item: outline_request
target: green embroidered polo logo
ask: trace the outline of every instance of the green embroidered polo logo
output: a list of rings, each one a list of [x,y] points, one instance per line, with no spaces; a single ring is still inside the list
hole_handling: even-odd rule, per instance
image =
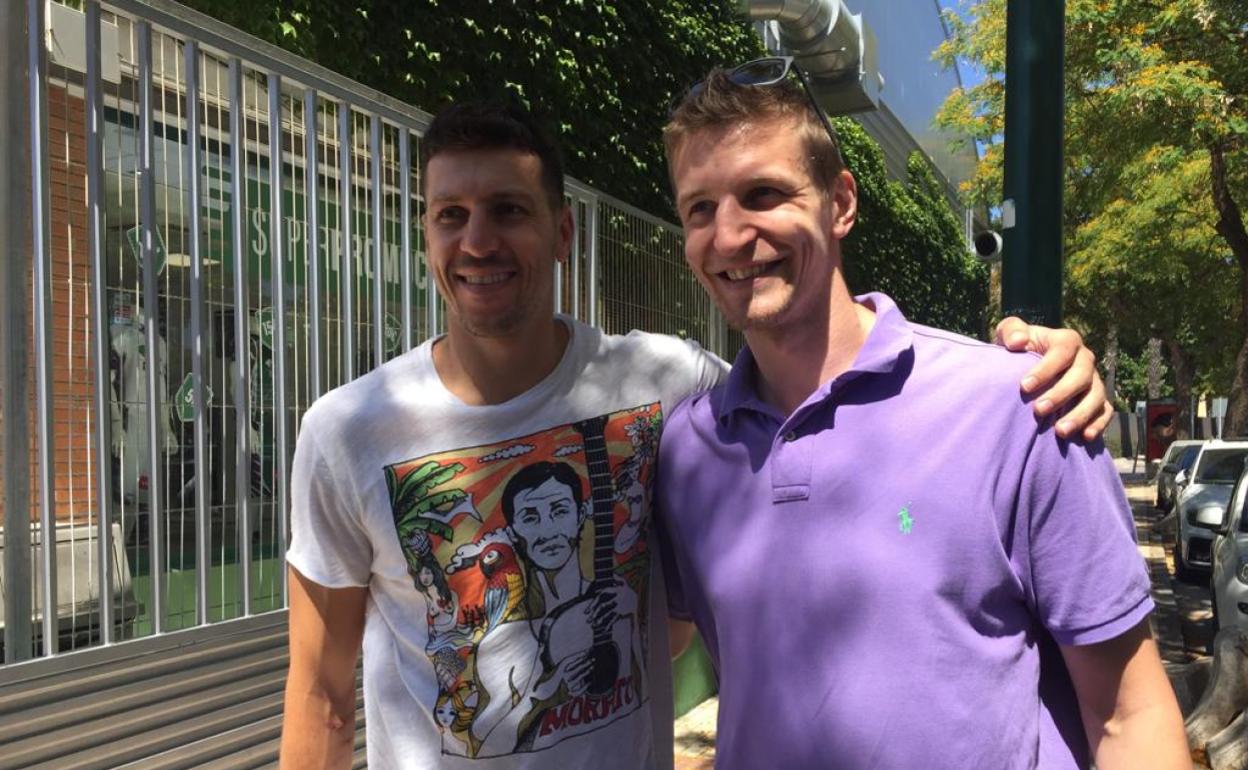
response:
[[[907,535],[911,533],[914,521],[909,511],[911,503],[907,503],[907,505],[900,510],[898,514],[899,524],[899,531],[903,534]]]

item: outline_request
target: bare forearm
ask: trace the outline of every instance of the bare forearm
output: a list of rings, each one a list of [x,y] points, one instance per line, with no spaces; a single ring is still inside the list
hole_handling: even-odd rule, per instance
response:
[[[354,748],[355,728],[355,705],[353,696],[346,704],[335,705],[323,694],[291,680],[286,688],[284,716],[280,752],[281,770],[314,770],[351,767]]]
[[[330,589],[310,581],[291,567],[290,574],[290,665],[285,691],[280,761],[283,770],[296,770],[350,767],[354,747],[356,688],[355,668],[363,630],[367,588]]]
[[[1101,727],[1099,739],[1091,735],[1096,767],[1100,770],[1191,770],[1192,764],[1184,730],[1176,709],[1164,703],[1138,711],[1122,720],[1112,720]]]
[[[1116,638],[1085,646],[1063,646],[1062,651],[1079,699],[1080,712],[1098,770],[1192,770],[1180,709],[1152,638],[1148,620],[1143,618],[1136,626]]]

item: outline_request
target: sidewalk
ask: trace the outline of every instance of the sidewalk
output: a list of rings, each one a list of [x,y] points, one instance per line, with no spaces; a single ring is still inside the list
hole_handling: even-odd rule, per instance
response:
[[[718,699],[713,697],[705,701],[677,720],[675,724],[675,770],[712,770],[714,763]]]
[[[1153,632],[1163,658],[1168,663],[1181,664],[1196,659],[1206,647],[1210,633],[1207,599],[1202,602],[1204,588],[1171,581],[1172,571],[1169,560],[1173,544],[1170,528],[1155,528],[1162,515],[1154,508],[1155,484],[1145,479],[1143,461],[1137,463],[1133,472],[1132,460],[1119,458],[1115,462],[1132,507],[1140,553],[1148,567],[1156,609],[1151,618]],[[717,699],[711,697],[675,722],[675,770],[713,770],[716,731]]]
[[[1174,527],[1171,519],[1164,520],[1161,512],[1153,506],[1156,495],[1155,482],[1146,481],[1141,473],[1130,473],[1132,461],[1119,458],[1115,461],[1123,481],[1135,520],[1139,549],[1149,569],[1156,608],[1151,618],[1154,635],[1164,662],[1182,665],[1205,655],[1212,636],[1210,600],[1207,586],[1182,583],[1173,578]]]

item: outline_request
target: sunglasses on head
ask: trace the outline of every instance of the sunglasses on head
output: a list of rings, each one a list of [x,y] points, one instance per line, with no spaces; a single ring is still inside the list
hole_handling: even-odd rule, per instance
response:
[[[836,132],[829,120],[818,104],[807,76],[799,66],[793,56],[770,56],[753,60],[737,66],[727,72],[728,80],[739,86],[762,87],[774,85],[784,80],[790,73],[795,74],[805,93],[810,105],[832,140],[839,156],[839,143]],[[705,89],[705,79],[691,86],[685,95],[695,97]],[[672,112],[678,107],[683,97],[673,103]]]

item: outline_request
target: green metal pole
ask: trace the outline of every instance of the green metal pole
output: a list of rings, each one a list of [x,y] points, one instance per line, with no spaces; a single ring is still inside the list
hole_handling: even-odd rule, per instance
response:
[[[1061,324],[1062,260],[1062,204],[1064,76],[1064,0],[1007,0],[1004,199],[1002,207],[1003,258],[1002,303],[1004,313],[1052,326]]]

